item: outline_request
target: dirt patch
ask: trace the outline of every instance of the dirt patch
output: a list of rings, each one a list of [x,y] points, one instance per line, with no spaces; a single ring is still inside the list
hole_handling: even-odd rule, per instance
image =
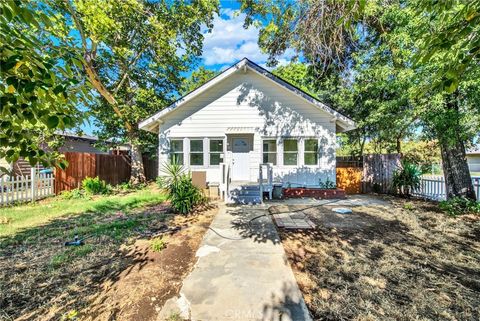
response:
[[[33,320],[57,320],[61,319],[96,320],[156,320],[156,316],[166,300],[178,294],[183,278],[189,273],[196,261],[195,253],[217,210],[213,205],[187,217],[171,214],[165,205],[149,206],[133,213],[114,213],[99,218],[88,224],[105,224],[107,232],[85,240],[86,245],[75,248],[65,248],[60,244],[66,236],[61,231],[71,227],[73,218],[63,220],[63,224],[55,222],[43,227],[49,233],[43,236],[39,228],[35,238],[18,244],[14,242],[5,245],[0,248],[2,259],[0,265],[1,290],[0,303],[0,319]],[[153,238],[162,238],[166,243],[166,247],[157,252],[152,249]],[[78,216],[74,219],[79,226],[83,218]],[[127,230],[119,232],[124,226],[128,226]]]
[[[281,231],[281,238],[308,307],[316,320],[480,320],[480,290],[480,240],[478,236],[480,225],[480,216],[465,216],[452,219],[439,212],[434,203],[385,197],[381,199],[387,204],[352,207],[353,214],[335,214],[329,206],[312,207],[304,211],[317,226],[316,230],[302,233]],[[289,206],[289,210],[301,210],[303,206]]]

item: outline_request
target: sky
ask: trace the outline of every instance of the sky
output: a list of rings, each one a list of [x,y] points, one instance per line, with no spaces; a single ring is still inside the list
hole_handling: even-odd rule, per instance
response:
[[[214,19],[213,28],[211,32],[204,31],[204,41],[203,54],[200,60],[200,66],[204,66],[205,68],[220,71],[225,69],[242,59],[246,57],[265,68],[270,69],[266,65],[268,55],[262,52],[258,45],[259,28],[252,26],[246,29],[243,26],[245,14],[236,12],[239,8],[239,2],[232,0],[228,1],[221,1],[220,10],[220,14]],[[294,55],[293,50],[287,50],[284,55],[277,58],[279,65],[284,65],[288,63]],[[81,127],[85,134],[93,135],[95,128],[93,124],[86,123]]]
[[[239,6],[236,1],[222,1],[221,6],[220,15],[215,18],[213,30],[210,33],[204,32],[204,49],[201,64],[209,69],[222,70],[230,66],[245,57],[265,67],[268,56],[259,49],[258,42],[259,28],[252,26],[246,29],[243,26],[246,14],[238,13]],[[287,50],[285,54],[278,58],[280,66],[286,64],[294,55],[293,50]]]

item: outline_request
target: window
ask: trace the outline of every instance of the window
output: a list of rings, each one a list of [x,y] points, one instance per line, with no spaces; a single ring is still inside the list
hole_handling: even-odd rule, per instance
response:
[[[190,140],[190,165],[200,165],[200,166],[204,164],[203,153],[203,140],[199,139],[194,139],[196,140]]]
[[[171,140],[170,145],[170,160],[172,164],[174,163],[182,165],[184,164],[183,145],[183,140]]]
[[[297,165],[298,155],[298,147],[297,140],[291,139],[285,139],[283,144],[284,146],[284,151],[283,156],[284,154],[284,165]]]
[[[223,152],[223,140],[211,139],[210,142],[210,165],[219,165],[221,161],[221,155]]]
[[[276,166],[277,152],[277,147],[276,140],[263,140],[263,163],[271,163]]]
[[[318,140],[316,139],[307,139],[305,140],[304,149],[304,164],[307,165],[317,165],[318,163]]]

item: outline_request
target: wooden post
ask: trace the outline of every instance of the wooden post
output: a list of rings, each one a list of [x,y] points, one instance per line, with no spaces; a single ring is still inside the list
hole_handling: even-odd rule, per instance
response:
[[[35,201],[36,187],[36,169],[35,167],[31,167],[31,196],[32,202]]]

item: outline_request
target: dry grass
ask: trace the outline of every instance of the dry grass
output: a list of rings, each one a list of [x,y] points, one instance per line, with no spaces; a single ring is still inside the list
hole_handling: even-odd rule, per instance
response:
[[[155,320],[157,311],[168,298],[177,295],[183,278],[195,262],[195,252],[216,211],[214,208],[208,208],[186,217],[171,214],[168,204],[159,203],[134,206],[123,206],[119,211],[114,199],[107,207],[113,209],[102,208],[52,219],[42,225],[19,230],[16,234],[0,237],[0,320]],[[83,247],[64,247],[63,242],[72,239],[75,232],[82,236],[89,236]],[[156,252],[151,249],[151,240],[168,234],[168,243],[162,251]]]
[[[450,218],[437,211],[436,204],[392,198],[384,198],[386,205],[356,207],[353,214],[335,214],[326,206],[305,211],[318,226],[314,232],[304,233],[282,232],[282,240],[308,306],[316,320],[480,320],[480,216],[465,216],[458,218]]]

